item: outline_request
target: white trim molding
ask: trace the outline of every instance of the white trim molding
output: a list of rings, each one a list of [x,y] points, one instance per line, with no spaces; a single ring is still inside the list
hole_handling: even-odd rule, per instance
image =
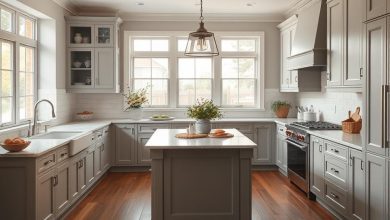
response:
[[[71,0],[51,0],[62,8],[71,13],[74,15],[77,15],[78,13],[78,9],[76,5],[71,2]]]

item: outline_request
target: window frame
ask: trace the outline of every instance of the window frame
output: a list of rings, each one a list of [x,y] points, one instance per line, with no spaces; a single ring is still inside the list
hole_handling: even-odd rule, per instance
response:
[[[33,102],[35,103],[38,97],[38,43],[37,39],[38,39],[37,33],[38,19],[18,9],[2,4],[0,4],[0,8],[4,8],[5,10],[13,12],[12,25],[13,29],[12,32],[5,31],[0,29],[0,39],[7,41],[12,42],[13,52],[13,63],[14,67],[13,72],[13,95],[12,99],[13,105],[12,118],[12,122],[6,123],[0,123],[0,130],[14,127],[22,125],[29,123],[33,119],[26,119],[20,120],[20,105],[19,101],[20,97],[19,86],[19,74],[20,70],[19,66],[20,62],[19,58],[20,56],[20,47],[23,46],[30,47],[34,49],[34,62],[33,60],[34,68],[34,95]],[[33,30],[33,39],[19,35],[18,25],[19,15],[32,20],[34,25]]]
[[[242,56],[247,55],[252,55],[256,53],[257,57],[255,67],[258,71],[255,71],[257,75],[255,93],[255,105],[250,107],[240,106],[221,106],[222,102],[222,69],[221,67],[222,57],[231,56],[236,58],[240,58],[237,52],[224,52],[220,50],[220,55],[212,58],[212,81],[211,90],[212,100],[224,110],[231,111],[265,111],[265,87],[264,89],[265,61],[264,55],[265,47],[265,34],[263,31],[249,32],[242,31],[238,32],[229,32],[222,31],[218,32],[214,32],[216,41],[219,46],[221,46],[221,39],[225,39],[229,38],[236,39],[249,39],[247,38],[257,39],[256,52],[239,52]],[[151,37],[164,37],[169,38],[169,49],[168,53],[169,63],[169,73],[168,92],[169,96],[168,101],[168,106],[160,106],[146,107],[147,110],[175,110],[182,111],[186,109],[186,106],[179,106],[178,99],[178,89],[179,85],[178,74],[178,58],[182,58],[185,57],[184,52],[178,51],[178,40],[188,38],[188,34],[191,30],[186,31],[124,31],[124,79],[123,88],[128,88],[132,89],[131,85],[132,71],[132,65],[131,60],[134,55],[132,51],[132,38],[142,37],[146,38]]]

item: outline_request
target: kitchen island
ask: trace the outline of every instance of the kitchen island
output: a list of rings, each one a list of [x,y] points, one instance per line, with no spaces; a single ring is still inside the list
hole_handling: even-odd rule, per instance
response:
[[[157,129],[145,146],[150,150],[152,162],[152,220],[223,220],[251,220],[251,161],[253,150],[257,145],[248,138],[235,129],[226,129],[226,132],[234,134],[233,138],[211,138],[189,139],[179,139],[175,137],[176,134],[186,132],[182,129]]]

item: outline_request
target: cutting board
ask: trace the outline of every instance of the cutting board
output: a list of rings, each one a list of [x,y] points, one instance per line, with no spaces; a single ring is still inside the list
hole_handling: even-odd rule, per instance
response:
[[[176,138],[189,139],[203,138],[208,137],[208,134],[192,134],[184,133],[180,133],[175,135]]]

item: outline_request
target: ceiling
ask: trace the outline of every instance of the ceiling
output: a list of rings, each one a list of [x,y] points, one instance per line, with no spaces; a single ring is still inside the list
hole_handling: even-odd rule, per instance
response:
[[[200,0],[70,0],[72,4],[76,7],[78,11],[83,12],[111,13],[126,14],[190,14],[199,13],[200,7]],[[298,0],[204,0],[204,14],[223,14],[240,15],[244,14],[269,15],[281,15],[291,7]]]

